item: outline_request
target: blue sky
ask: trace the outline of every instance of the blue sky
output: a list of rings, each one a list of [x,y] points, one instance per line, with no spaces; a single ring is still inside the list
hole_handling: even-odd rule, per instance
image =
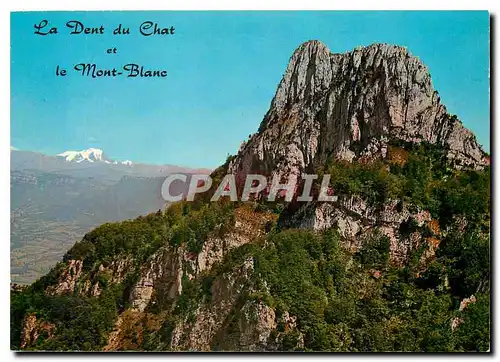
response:
[[[161,164],[174,164],[196,167],[215,167],[224,162],[227,154],[235,154],[242,140],[257,129],[270,103],[292,53],[302,43],[311,39],[321,40],[334,52],[345,52],[361,45],[383,42],[405,46],[428,66],[436,89],[450,112],[457,115],[477,136],[480,143],[489,151],[490,124],[489,103],[489,16],[487,12],[158,12],[66,12],[34,13],[13,13],[11,17],[11,144],[20,149],[37,151],[49,154],[92,147],[101,148],[112,159]],[[77,63],[96,63],[100,67],[120,67],[130,62],[156,69],[167,69],[169,75],[165,79],[90,78],[80,76],[70,69]],[[144,37],[138,33],[139,24],[147,20],[176,29],[174,35]],[[76,19],[90,27],[105,26],[105,35],[69,35],[65,23]],[[44,19],[58,28],[58,35],[39,36],[34,34],[34,25]],[[110,34],[119,23],[130,28],[131,34],[118,36]],[[55,77],[56,65],[69,69],[68,77]],[[117,47],[117,54],[106,54],[106,49]]]

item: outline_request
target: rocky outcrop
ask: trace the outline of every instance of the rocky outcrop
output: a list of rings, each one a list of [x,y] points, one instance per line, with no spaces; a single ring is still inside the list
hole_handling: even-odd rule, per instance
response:
[[[79,279],[82,273],[83,265],[83,261],[71,259],[67,262],[67,266],[62,272],[59,277],[59,281],[56,285],[52,286],[47,289],[47,294],[54,295],[58,295],[72,293],[74,292],[77,280]]]
[[[223,236],[214,233],[204,242],[200,254],[190,252],[183,246],[175,249],[169,246],[165,246],[152,256],[142,268],[140,278],[131,292],[130,299],[133,309],[140,311],[144,311],[155,293],[160,295],[168,300],[173,301],[182,291],[182,279],[184,275],[189,279],[193,279],[205,270],[209,270],[223,259],[224,255],[232,249],[253,241],[264,233],[264,226],[276,216],[268,213],[253,214],[248,208],[244,207],[235,210],[235,221],[234,228]]]
[[[277,324],[275,311],[267,305],[253,301],[248,301],[241,309],[240,314],[240,318],[238,322],[238,328],[240,332],[239,341],[239,346],[241,346],[242,350],[250,350],[252,351],[265,350],[269,344],[272,331],[277,328]]]
[[[477,301],[475,296],[473,295],[472,295],[468,298],[464,298],[461,302],[459,307],[459,311],[462,311],[468,307],[468,305],[473,304]]]
[[[309,41],[298,48],[292,57],[258,133],[253,135],[243,146],[230,167],[230,171],[236,174],[261,173],[268,175],[298,175],[302,172],[311,172],[316,166],[323,165],[329,157],[351,161],[367,157],[386,157],[388,141],[394,139],[415,143],[424,142],[441,146],[448,151],[448,157],[459,166],[481,167],[490,162],[473,134],[455,117],[449,115],[432,85],[428,70],[420,60],[410,54],[406,48],[384,44],[375,44],[342,54],[332,54],[324,44],[318,41]]]
[[[193,321],[188,317],[178,323],[172,333],[171,346],[172,350],[193,350],[204,351],[211,350],[211,346],[216,335],[224,326],[225,319],[230,316],[238,301],[243,292],[250,292],[250,286],[249,279],[254,267],[252,258],[248,258],[241,266],[230,272],[226,273],[215,279],[211,287],[211,292],[212,298],[210,303],[199,305],[195,311],[192,311],[192,315],[195,316]]]
[[[414,222],[416,226],[421,227],[427,226],[434,236],[440,236],[440,230],[436,225],[437,221],[433,219],[428,211],[415,208],[409,208],[409,205],[397,200],[391,201],[379,207],[372,206],[360,197],[355,195],[339,197],[336,202],[323,203],[314,201],[301,207],[290,218],[282,221],[284,227],[293,227],[306,228],[320,231],[333,227],[338,228],[345,247],[352,251],[356,251],[362,246],[364,241],[377,233],[387,236],[390,241],[390,252],[391,260],[397,264],[403,263],[411,251],[416,249],[424,242],[429,243],[426,258],[433,257],[437,245],[424,239],[418,231],[407,234],[401,232],[401,226],[405,223]]]
[[[181,280],[183,275],[182,258],[184,254],[183,249],[173,250],[169,247],[164,247],[154,254],[142,268],[140,279],[133,288],[129,298],[133,309],[139,311],[144,311],[151,299],[154,292],[166,295],[167,298],[172,300],[182,292],[182,285]]]
[[[254,264],[253,257],[248,257],[242,265],[216,278],[213,282],[211,289],[211,298],[202,302],[182,320],[178,322],[173,330],[170,345],[173,350],[186,350],[205,351],[214,350],[237,351],[256,351],[277,350],[281,348],[284,335],[292,331],[296,334],[295,343],[296,348],[303,348],[303,335],[297,329],[295,317],[291,316],[286,312],[278,317],[274,309],[262,302],[248,298],[251,294],[257,291],[252,281],[251,277],[254,272]],[[277,330],[280,325],[282,330]]]
[[[240,334],[239,339],[239,344],[232,348],[236,350],[249,351],[274,351],[283,350],[284,340],[285,336],[290,335],[294,335],[293,345],[285,348],[301,350],[304,346],[304,335],[297,329],[296,318],[285,311],[281,316],[277,316],[275,310],[262,302],[248,301],[243,307],[240,312],[240,317],[238,325]]]
[[[465,298],[460,302],[459,311],[460,312],[464,311],[470,304],[474,304],[477,300],[475,296],[471,295],[470,297],[466,298]],[[453,319],[451,323],[451,328],[453,333],[463,322],[464,322],[462,318],[458,317],[453,318]]]
[[[127,274],[133,267],[133,262],[131,257],[125,257],[114,260],[106,266],[100,264],[96,271],[90,273],[84,281],[81,289],[76,290],[86,295],[97,297],[101,294],[101,286],[98,280],[98,276],[105,276],[108,282],[116,284],[122,282]]]
[[[22,349],[31,347],[31,346],[35,345],[38,339],[42,334],[46,334],[46,338],[52,338],[54,334],[55,330],[55,325],[43,321],[38,319],[35,314],[28,314],[24,319],[21,333],[20,346]]]
[[[111,283],[118,283],[122,282],[128,272],[132,267],[132,259],[129,257],[121,258],[119,257],[106,266],[101,264],[94,271],[86,272],[83,271],[83,260],[69,259],[60,274],[58,279],[58,283],[47,288],[46,293],[49,295],[55,295],[70,294],[74,292],[96,297],[100,295],[101,289],[97,276],[100,275],[105,275]]]
[[[10,286],[10,288],[11,292],[18,293],[18,292],[22,292],[26,287],[26,285],[16,284],[18,283],[12,283],[11,281]]]

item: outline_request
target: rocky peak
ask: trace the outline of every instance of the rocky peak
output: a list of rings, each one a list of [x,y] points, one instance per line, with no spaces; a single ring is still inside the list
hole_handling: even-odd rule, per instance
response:
[[[458,165],[479,168],[488,163],[484,152],[473,134],[455,117],[449,114],[433,87],[428,69],[418,58],[411,55],[406,48],[385,44],[375,44],[342,54],[334,54],[320,41],[310,41],[301,45],[292,56],[269,109],[262,122],[258,133],[252,136],[240,151],[231,166],[231,171],[247,173],[258,170],[270,174],[298,174],[322,164],[329,157],[351,161],[364,156],[385,157],[388,142],[393,139],[416,143],[423,142],[439,145],[448,150],[448,157]]]
[[[283,112],[287,107],[295,103],[312,99],[316,93],[327,89],[331,82],[332,73],[331,70],[331,53],[327,47],[322,43],[318,41],[311,41],[301,45],[292,56],[284,76],[278,87],[271,109],[275,109],[279,113]]]

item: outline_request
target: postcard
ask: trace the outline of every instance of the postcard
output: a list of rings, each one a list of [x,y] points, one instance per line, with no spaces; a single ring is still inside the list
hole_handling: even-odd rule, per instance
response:
[[[297,352],[485,352],[491,351],[490,273],[491,195],[490,134],[490,14],[486,11],[63,11],[11,12],[11,101],[10,194],[11,349],[16,351]]]

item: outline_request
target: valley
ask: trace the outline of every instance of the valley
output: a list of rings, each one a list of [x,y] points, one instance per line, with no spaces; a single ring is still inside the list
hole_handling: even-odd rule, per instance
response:
[[[170,166],[161,167],[144,165],[132,165],[130,161],[118,164],[105,160],[101,152],[91,149],[81,155],[73,151],[64,153],[56,158],[28,152],[13,151],[11,175],[11,282],[19,284],[29,284],[48,272],[62,257],[73,244],[94,228],[104,223],[130,219],[165,208],[167,204],[161,197],[161,186],[164,179],[161,175],[169,173]],[[189,174],[189,169],[170,167],[176,171],[183,171]],[[178,185],[176,192],[183,193],[183,185]]]

